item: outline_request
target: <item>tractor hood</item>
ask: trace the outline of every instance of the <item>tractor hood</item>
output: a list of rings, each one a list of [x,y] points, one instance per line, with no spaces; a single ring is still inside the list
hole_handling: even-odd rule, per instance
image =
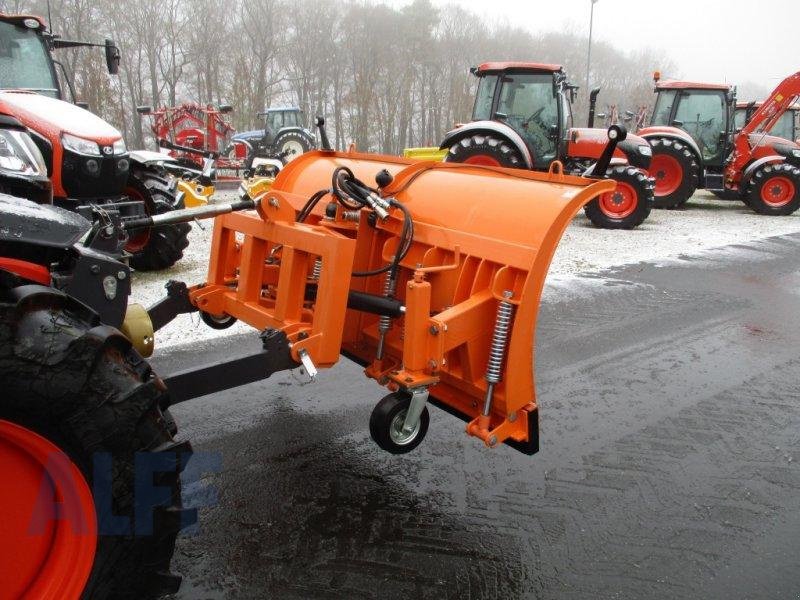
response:
[[[13,115],[29,128],[55,143],[64,132],[86,139],[94,141],[101,145],[109,145],[122,138],[120,132],[95,114],[67,102],[31,92],[15,91],[2,91],[0,95],[0,111]]]
[[[608,134],[606,129],[594,128],[573,128],[568,131],[568,149],[567,154],[571,157],[593,159],[598,159],[608,143]],[[628,134],[625,140],[618,143],[613,156],[625,159],[633,166],[645,169],[649,167],[652,152],[648,141],[638,135]]]

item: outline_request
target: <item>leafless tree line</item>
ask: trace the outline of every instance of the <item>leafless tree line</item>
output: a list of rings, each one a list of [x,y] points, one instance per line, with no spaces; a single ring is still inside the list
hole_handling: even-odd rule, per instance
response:
[[[427,0],[417,0],[401,9],[359,0],[51,0],[52,30],[64,38],[99,41],[111,36],[123,51],[119,77],[107,76],[101,51],[60,50],[62,63],[75,81],[78,98],[122,130],[130,147],[142,147],[148,141],[147,128],[135,111],[137,105],[165,106],[185,101],[234,105],[233,124],[240,130],[258,127],[256,113],[271,105],[294,104],[302,108],[310,125],[314,115],[326,115],[331,139],[340,149],[354,142],[359,149],[397,154],[405,147],[437,143],[453,124],[470,118],[475,82],[468,68],[487,60],[520,60],[563,64],[575,84],[585,85],[587,40],[584,32],[564,31],[535,35],[512,25],[491,23],[455,5],[437,9]],[[651,74],[654,68],[673,74],[676,68],[663,56],[646,50],[631,54],[597,40],[592,47],[591,87],[601,86],[600,107],[613,102],[623,109],[635,110],[639,105],[653,103]],[[5,11],[48,15],[46,0],[0,2]],[[584,124],[588,108],[587,91],[581,88],[575,108],[576,124]]]

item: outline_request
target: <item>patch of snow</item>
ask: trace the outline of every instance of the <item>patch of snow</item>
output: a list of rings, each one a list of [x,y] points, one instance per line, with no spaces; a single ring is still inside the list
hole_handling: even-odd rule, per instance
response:
[[[723,201],[704,191],[700,191],[680,210],[653,210],[647,220],[638,228],[630,231],[597,229],[593,227],[581,211],[566,230],[553,259],[545,287],[544,297],[549,300],[568,298],[577,295],[603,293],[603,286],[613,286],[621,283],[595,274],[608,268],[645,261],[657,263],[678,260],[684,255],[703,253],[712,262],[715,253],[707,250],[800,231],[800,212],[784,217],[768,217],[755,214],[740,202]],[[190,235],[190,245],[179,263],[168,271],[134,274],[132,300],[148,306],[164,295],[164,283],[169,279],[179,279],[190,285],[205,280],[211,236],[211,221],[204,221],[205,232],[195,224]],[[182,315],[156,334],[156,352],[177,344],[192,343],[248,331],[248,327],[239,323],[226,330],[215,330],[208,327],[195,315]],[[216,194],[220,202],[235,197],[235,191]],[[727,248],[726,251],[753,253],[753,258],[757,259],[758,253],[745,248]]]

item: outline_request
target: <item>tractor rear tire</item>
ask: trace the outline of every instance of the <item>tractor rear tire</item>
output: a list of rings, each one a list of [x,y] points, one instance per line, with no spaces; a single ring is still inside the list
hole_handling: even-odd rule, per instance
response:
[[[787,163],[780,163],[767,165],[758,169],[750,179],[746,204],[757,213],[764,215],[781,216],[793,214],[800,206],[800,169]]]
[[[444,159],[445,162],[463,163],[488,166],[496,166],[512,168],[526,168],[523,158],[512,143],[502,138],[484,134],[476,134],[469,137],[465,137],[451,145]]]
[[[607,172],[607,177],[617,182],[617,189],[606,193],[594,199],[584,206],[584,212],[595,227],[608,229],[632,229],[638,226],[649,216],[653,203],[653,192],[654,184],[652,179],[639,169],[628,165],[623,165],[610,168]]]
[[[197,520],[195,511],[182,509],[180,473],[192,451],[189,442],[175,443],[169,429],[175,424],[162,410],[167,395],[163,384],[126,338],[115,329],[102,324],[94,311],[58,290],[24,281],[5,271],[0,271],[0,414],[0,418],[38,434],[65,453],[91,489],[92,505],[83,505],[90,515],[95,511],[97,523],[96,549],[90,575],[81,598],[151,599],[177,591],[181,577],[168,571],[178,531]]]
[[[273,145],[277,154],[281,154],[286,151],[291,152],[281,160],[285,164],[300,155],[308,151],[313,147],[313,143],[308,136],[303,134],[295,130],[280,133],[276,138]]]
[[[129,260],[130,266],[139,271],[150,271],[166,269],[172,266],[183,257],[183,250],[189,245],[188,236],[191,227],[187,222],[155,227],[145,231],[133,232],[129,244],[126,248],[132,255]],[[131,199],[143,201],[145,205],[145,212],[149,215],[161,214],[184,208],[183,201],[177,199],[166,179],[148,170],[131,170],[125,192]]]
[[[650,139],[653,154],[650,167],[648,171],[649,175],[655,179],[654,200],[654,208],[676,208],[685,204],[694,193],[698,186],[700,169],[696,155],[683,143],[676,140],[665,138]]]

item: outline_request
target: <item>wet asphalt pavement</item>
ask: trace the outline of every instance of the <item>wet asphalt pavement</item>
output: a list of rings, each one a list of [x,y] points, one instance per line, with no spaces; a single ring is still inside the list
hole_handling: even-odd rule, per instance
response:
[[[415,452],[402,456],[387,455],[370,442],[367,425],[370,411],[383,392],[346,359],[311,385],[300,385],[290,373],[173,408],[181,430],[214,471],[186,493],[213,506],[201,510],[199,532],[180,539],[172,566],[185,577],[178,599],[435,598],[797,598],[800,594],[800,317],[800,235],[790,235],[707,252],[660,265],[639,263],[548,290],[540,314],[536,350],[537,389],[541,419],[541,451],[530,458],[504,446],[492,451],[463,433],[464,423],[432,407],[429,436]],[[219,340],[205,350],[173,352],[152,361],[162,373],[259,345],[256,335]]]

